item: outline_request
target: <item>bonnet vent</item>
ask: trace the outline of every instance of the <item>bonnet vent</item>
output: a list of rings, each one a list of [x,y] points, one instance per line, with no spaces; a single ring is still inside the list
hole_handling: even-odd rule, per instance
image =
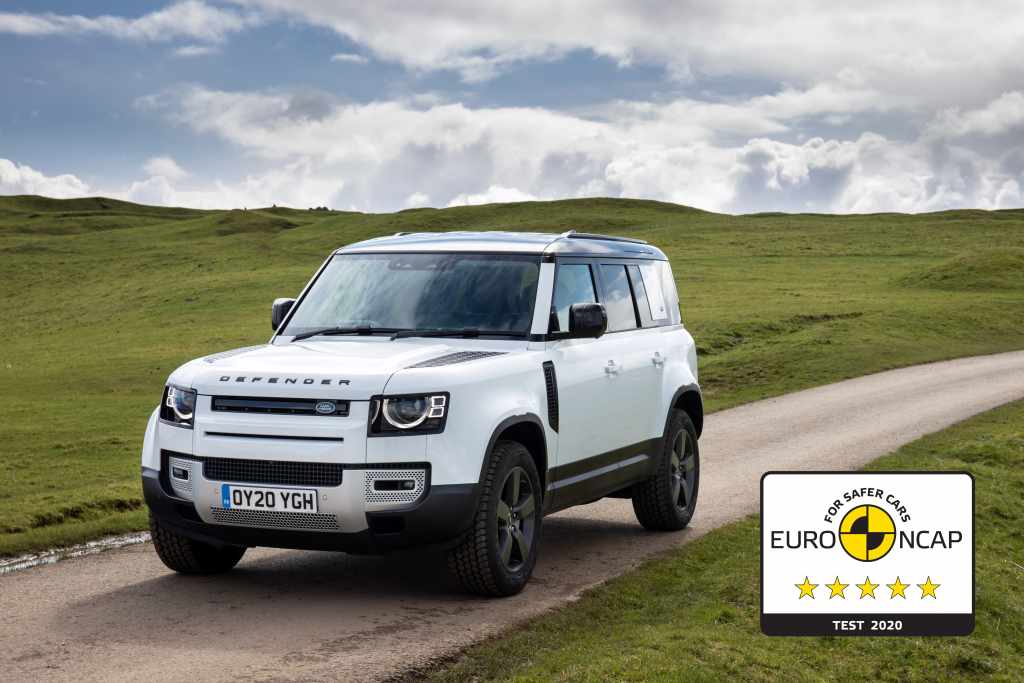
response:
[[[254,346],[244,347],[217,353],[204,357],[203,361],[211,364],[221,360],[245,353],[253,350],[261,348],[266,345],[258,345]]]
[[[494,356],[505,355],[506,352],[484,351],[462,351],[448,354],[412,365],[410,368],[420,368],[435,367],[461,363]]]

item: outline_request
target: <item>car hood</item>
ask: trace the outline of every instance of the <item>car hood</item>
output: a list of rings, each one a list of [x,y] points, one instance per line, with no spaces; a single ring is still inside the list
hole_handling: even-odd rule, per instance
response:
[[[451,352],[454,347],[440,340],[406,340],[392,342],[383,337],[357,340],[306,341],[277,345],[269,344],[232,350],[196,359],[178,369],[170,378],[169,382],[191,387],[205,395],[228,394],[237,396],[331,398],[363,400],[382,392],[390,377],[397,371]]]

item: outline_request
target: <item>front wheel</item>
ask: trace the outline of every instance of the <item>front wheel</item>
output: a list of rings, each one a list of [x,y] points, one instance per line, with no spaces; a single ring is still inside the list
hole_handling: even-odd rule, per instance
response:
[[[532,457],[524,446],[515,441],[498,441],[491,454],[471,532],[449,555],[449,567],[468,591],[485,596],[508,596],[520,592],[531,576],[536,561],[541,522],[541,492],[540,479]]]
[[[695,429],[688,415],[682,411],[673,411],[655,473],[647,480],[635,486],[632,501],[637,520],[647,529],[669,531],[683,529],[692,518],[696,505],[699,480],[699,454]]]
[[[233,568],[244,555],[246,548],[241,546],[216,546],[198,541],[179,534],[161,525],[151,513],[149,520],[152,542],[161,561],[170,569],[183,574],[213,574],[225,572]]]

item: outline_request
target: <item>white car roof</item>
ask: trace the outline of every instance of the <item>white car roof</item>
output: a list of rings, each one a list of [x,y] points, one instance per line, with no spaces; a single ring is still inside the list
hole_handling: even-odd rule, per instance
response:
[[[425,232],[403,233],[357,242],[339,249],[334,253],[429,252],[466,252],[489,253],[546,254],[564,256],[600,256],[626,258],[668,260],[661,250],[640,240],[635,239],[569,231],[560,234],[492,231],[455,231],[451,232]]]

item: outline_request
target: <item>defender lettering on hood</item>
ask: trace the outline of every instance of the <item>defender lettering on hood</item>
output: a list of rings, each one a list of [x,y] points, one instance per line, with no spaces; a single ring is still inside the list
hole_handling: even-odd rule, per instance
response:
[[[347,379],[316,378],[268,377],[264,378],[259,376],[252,377],[240,376],[235,377],[227,376],[221,376],[218,381],[223,382],[256,383],[263,382],[270,384],[295,384],[312,385],[316,384],[329,386],[338,385],[348,385],[352,382]]]

